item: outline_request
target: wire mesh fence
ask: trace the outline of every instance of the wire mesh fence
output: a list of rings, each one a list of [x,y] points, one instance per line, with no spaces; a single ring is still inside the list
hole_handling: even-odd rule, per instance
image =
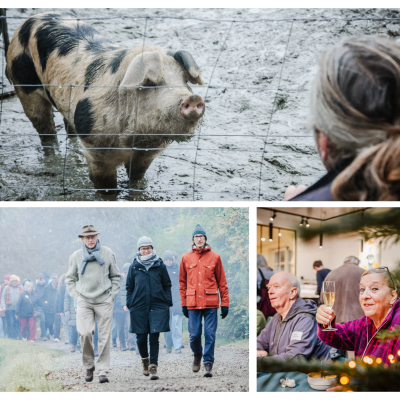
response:
[[[174,51],[184,49],[189,51],[203,71],[204,86],[191,85],[193,92],[202,96],[206,105],[203,121],[193,135],[167,131],[164,135],[186,136],[189,141],[170,144],[152,163],[144,179],[136,182],[130,170],[118,169],[118,188],[106,188],[113,196],[104,196],[89,180],[86,162],[76,133],[66,135],[70,124],[71,102],[75,91],[84,88],[110,89],[118,86],[74,83],[74,72],[80,50],[77,46],[68,84],[43,84],[44,87],[56,86],[70,95],[66,127],[62,121],[63,116],[55,111],[57,138],[56,144],[41,144],[37,133],[25,115],[17,98],[0,100],[0,195],[2,200],[219,200],[282,200],[285,187],[290,184],[310,184],[323,174],[324,169],[319,159],[312,135],[307,125],[309,86],[317,67],[320,54],[326,47],[350,36],[365,34],[382,34],[396,36],[400,33],[400,16],[396,10],[265,10],[256,12],[247,10],[217,10],[177,11],[175,16],[165,15],[168,10],[87,10],[77,10],[75,20],[89,23],[102,32],[105,37],[124,47],[141,46],[142,60],[145,45],[152,44]],[[130,139],[129,154],[151,151],[159,148],[135,146],[136,138],[145,135],[149,137],[161,135],[157,133],[98,132],[96,136],[121,135]],[[7,19],[11,37],[16,28],[28,17],[43,10],[28,11],[22,16],[18,10],[8,10]],[[17,87],[34,85],[13,85],[4,79],[5,57],[3,43],[2,54],[2,91]],[[99,147],[91,147],[92,151],[114,150],[127,152],[127,147]],[[172,88],[169,86],[158,85],[149,87],[131,86],[142,91]],[[139,95],[135,119],[141,111]]]

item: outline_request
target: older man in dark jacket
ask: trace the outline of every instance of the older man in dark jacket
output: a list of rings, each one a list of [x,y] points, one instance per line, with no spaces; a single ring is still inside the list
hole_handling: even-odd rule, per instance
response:
[[[261,332],[257,339],[257,345],[258,369],[262,363],[262,357],[271,357],[282,360],[289,360],[296,357],[330,359],[329,347],[318,338],[317,333],[317,323],[315,317],[317,308],[312,301],[300,299],[300,285],[296,277],[289,273],[285,272],[280,272],[272,276],[268,284],[268,288],[271,305],[276,309],[277,313]]]

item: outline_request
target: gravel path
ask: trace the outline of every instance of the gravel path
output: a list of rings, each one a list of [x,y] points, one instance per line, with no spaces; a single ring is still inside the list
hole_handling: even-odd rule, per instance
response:
[[[203,378],[204,371],[203,366],[198,374],[191,372],[192,356],[188,341],[183,343],[185,347],[180,354],[167,354],[164,346],[163,339],[160,339],[160,350],[158,374],[160,379],[156,381],[150,381],[149,377],[142,375],[140,355],[130,351],[122,352],[117,348],[111,348],[111,370],[109,376],[110,383],[100,384],[96,375],[92,383],[86,383],[84,379],[85,373],[82,363],[80,353],[69,353],[69,346],[62,343],[46,342],[37,342],[39,345],[64,351],[66,355],[56,360],[54,370],[48,375],[48,379],[61,381],[65,389],[69,391],[109,392],[128,391],[183,392],[214,392],[218,391],[225,392],[243,392],[249,390],[249,351],[244,349],[234,349],[229,346],[216,346],[215,353],[214,376],[210,378]]]

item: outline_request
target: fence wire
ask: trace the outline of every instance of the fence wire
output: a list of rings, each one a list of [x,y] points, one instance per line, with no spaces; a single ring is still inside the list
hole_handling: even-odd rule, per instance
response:
[[[400,22],[400,17],[386,18],[350,18],[342,17],[320,18],[261,18],[250,20],[163,16],[146,16],[128,17],[124,15],[119,16],[97,17],[56,18],[60,20],[76,20],[79,27],[80,21],[94,21],[115,20],[144,21],[140,71],[140,77],[143,77],[144,69],[143,60],[149,20],[174,20],[178,21],[189,20],[217,23],[230,23],[224,38],[207,84],[203,86],[206,90],[204,98],[205,104],[210,90],[227,90],[267,92],[273,92],[273,100],[268,119],[268,126],[266,134],[239,133],[223,134],[203,134],[201,123],[197,135],[180,133],[127,133],[68,133],[70,126],[71,101],[74,88],[124,88],[144,90],[169,89],[188,86],[133,86],[111,85],[83,85],[73,84],[74,72],[78,58],[79,50],[79,40],[77,44],[69,84],[6,84],[4,74],[5,67],[4,40],[3,36],[2,59],[2,82],[0,106],[0,133],[2,133],[2,123],[5,119],[3,113],[3,102],[5,89],[23,87],[56,87],[69,89],[69,99],[68,116],[65,133],[57,132],[57,136],[64,137],[62,175],[62,186],[28,185],[0,185],[0,195],[2,189],[49,189],[60,190],[66,201],[69,194],[76,192],[125,192],[142,193],[146,192],[163,193],[169,192],[180,193],[187,197],[191,191],[193,201],[197,200],[196,194],[210,194],[247,196],[251,197],[255,194],[247,191],[215,190],[197,189],[196,170],[198,163],[198,155],[200,151],[214,152],[232,152],[253,153],[261,155],[258,182],[258,200],[262,200],[265,195],[262,191],[264,159],[267,153],[267,146],[270,140],[277,138],[281,139],[300,138],[313,138],[313,134],[305,135],[270,135],[272,121],[279,94],[295,92],[308,92],[307,88],[281,87],[281,82],[294,24],[300,22],[329,22],[334,21],[353,22],[366,21],[363,31],[366,35],[370,21]],[[227,42],[234,25],[259,23],[278,22],[289,25],[287,38],[279,72],[277,86],[273,88],[260,85],[212,85],[212,80],[222,55],[227,48]],[[68,145],[68,138],[77,137],[82,134],[86,135],[102,136],[115,135],[132,137],[132,143],[130,148],[120,147],[94,147],[89,150],[118,150],[125,151],[130,150],[130,158],[128,176],[129,180],[127,187],[97,189],[93,188],[76,188],[68,186],[66,180],[68,171],[74,168],[67,166],[67,159],[70,152],[81,154],[76,148]],[[133,155],[135,151],[144,151],[161,150],[157,147],[151,148],[135,147],[135,141],[138,136],[163,136],[172,136],[193,137],[195,147],[170,146],[162,149],[164,154],[177,151],[185,152],[189,150],[194,150],[193,173],[192,185],[188,187],[164,190],[131,188]],[[258,149],[238,148],[239,147],[220,148],[200,147],[200,139],[208,137],[242,137],[263,138],[262,147]],[[136,131],[139,109],[139,102],[140,96],[136,95],[134,126]],[[0,145],[0,149],[5,149],[11,155],[16,149],[15,145]],[[38,149],[59,150],[58,146],[37,145]],[[0,19],[28,19],[24,16],[0,16]],[[21,137],[38,136],[37,132],[25,132],[18,135]],[[58,164],[44,160],[36,165],[45,165],[58,166]],[[19,145],[18,149],[35,147],[31,145]],[[273,156],[284,156],[288,153],[279,153],[274,152]],[[57,19],[53,17],[35,18],[40,20]],[[314,154],[306,154],[310,156],[318,156]],[[53,134],[40,134],[44,136]]]

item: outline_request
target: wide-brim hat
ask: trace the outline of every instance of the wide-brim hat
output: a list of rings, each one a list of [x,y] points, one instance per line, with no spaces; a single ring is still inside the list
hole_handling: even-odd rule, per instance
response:
[[[78,237],[82,238],[80,237],[92,236],[100,234],[100,232],[97,232],[94,226],[92,225],[86,225],[84,226],[83,226],[81,235],[78,235]]]

